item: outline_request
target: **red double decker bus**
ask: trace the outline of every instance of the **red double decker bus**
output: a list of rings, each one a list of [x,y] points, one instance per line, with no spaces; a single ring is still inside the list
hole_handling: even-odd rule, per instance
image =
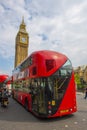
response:
[[[3,88],[4,86],[4,81],[10,76],[2,74],[0,76],[0,88]]]
[[[9,76],[4,82],[6,89],[7,87],[8,93],[9,98],[11,95],[12,89],[11,85],[12,81],[12,76]]]
[[[76,98],[76,91],[74,78],[74,74],[73,70],[72,65],[69,59],[63,54],[53,51],[41,50],[43,51],[38,51],[34,52],[17,67],[13,70],[13,98],[14,98],[23,105],[26,109],[34,114],[39,117],[44,117],[48,118],[61,116],[66,115],[73,113],[77,111]]]
[[[4,82],[8,77],[8,75],[2,74],[0,76],[0,101],[1,103],[2,95],[2,91],[4,86],[5,86]]]

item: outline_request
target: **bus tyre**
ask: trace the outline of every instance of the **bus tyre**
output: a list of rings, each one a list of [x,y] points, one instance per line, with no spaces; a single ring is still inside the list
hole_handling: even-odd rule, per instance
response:
[[[26,98],[25,103],[25,108],[28,112],[29,111],[28,106],[28,100]]]

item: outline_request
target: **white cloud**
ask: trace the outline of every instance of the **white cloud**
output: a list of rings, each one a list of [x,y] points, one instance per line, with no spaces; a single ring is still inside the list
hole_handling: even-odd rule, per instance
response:
[[[5,59],[14,57],[15,42],[15,38],[17,33],[19,29],[19,26],[21,22],[22,18],[22,16],[24,16],[26,25],[27,32],[29,33],[29,55],[32,51],[44,49],[48,49],[57,51],[61,52],[65,54],[70,58],[73,63],[74,66],[77,66],[81,64],[87,64],[86,60],[87,54],[86,52],[87,48],[86,42],[87,40],[87,14],[86,16],[87,8],[87,0],[81,1],[83,0],[75,0],[77,1],[69,0],[61,0],[63,1],[57,0],[43,0],[45,1],[39,0],[35,0],[37,1],[31,0],[14,0],[16,1],[8,0],[2,0],[4,1],[0,1],[0,45],[1,52],[0,50],[0,56]]]

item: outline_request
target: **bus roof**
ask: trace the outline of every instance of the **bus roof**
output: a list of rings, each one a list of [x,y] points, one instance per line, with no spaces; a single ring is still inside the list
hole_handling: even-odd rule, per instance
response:
[[[50,58],[54,58],[55,59],[57,54],[58,57],[62,56],[63,57],[67,57],[63,54],[55,51],[49,50],[39,50],[41,51],[36,51],[31,54],[30,56],[33,55],[38,54],[42,56],[45,56],[43,57],[47,59]]]
[[[25,69],[30,66],[29,75],[34,77],[37,73],[37,76],[49,76],[61,67],[68,59],[68,57],[61,53],[55,51],[47,50],[39,50],[41,51],[36,51],[32,53],[31,54],[28,58],[27,58],[18,66],[13,70],[13,75],[19,73]],[[31,70],[32,68],[32,72]]]
[[[0,82],[3,82],[10,76],[6,75],[2,74],[4,75],[0,75]]]
[[[23,63],[30,57],[33,55],[39,54],[40,55],[45,57],[43,58],[50,58],[51,56],[51,59],[54,54],[59,56],[60,59],[61,56],[67,59],[67,57],[63,54],[62,53],[51,50],[38,50],[40,51],[35,51],[33,52],[20,63],[15,69],[19,68],[19,66]],[[54,55],[54,57],[55,57],[55,56]]]

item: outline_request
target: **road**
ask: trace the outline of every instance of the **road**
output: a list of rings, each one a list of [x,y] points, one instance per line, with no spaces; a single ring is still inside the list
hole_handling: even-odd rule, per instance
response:
[[[82,130],[87,130],[87,100],[83,99],[83,94],[77,94],[77,101],[78,111],[75,113],[71,115],[57,118],[55,119],[39,119],[33,115],[29,112],[28,112],[17,102],[11,98],[9,98],[9,102],[10,102],[8,106],[8,108],[4,108],[0,107],[0,130],[80,130],[84,129]]]

